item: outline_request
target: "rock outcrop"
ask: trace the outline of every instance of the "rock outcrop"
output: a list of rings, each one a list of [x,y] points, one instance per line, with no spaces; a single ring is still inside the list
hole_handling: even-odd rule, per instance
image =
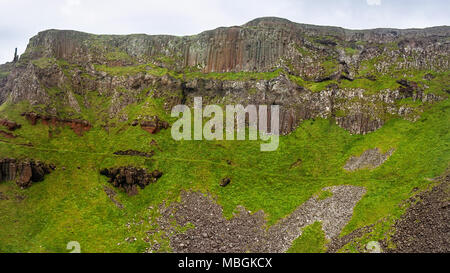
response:
[[[77,135],[81,136],[92,128],[92,125],[88,121],[76,119],[63,119],[53,116],[42,115],[32,112],[28,113],[24,113],[22,114],[32,125],[36,125],[39,120],[41,120],[43,124],[47,125],[58,126],[69,126]]]
[[[220,185],[221,187],[225,187],[229,185],[231,183],[231,179],[229,178],[223,178],[221,181]]]
[[[287,75],[281,75],[273,79],[269,80],[227,81],[208,79],[196,79],[186,83],[183,94],[185,103],[192,106],[194,97],[203,96],[203,104],[217,104],[222,105],[226,104],[239,103],[245,105],[271,105],[275,104],[280,106],[280,133],[285,134],[291,133],[304,120],[315,118],[335,118],[337,124],[353,134],[365,134],[379,129],[385,122],[388,117],[399,117],[414,121],[418,116],[411,107],[399,105],[398,101],[408,98],[418,101],[427,102],[433,102],[442,99],[432,94],[427,94],[416,88],[413,93],[387,89],[374,94],[367,94],[363,88],[342,89],[331,86],[319,92],[313,92],[290,81]],[[173,106],[182,102],[180,101],[174,101]]]
[[[21,125],[16,123],[16,122],[11,121],[6,119],[0,119],[0,125],[3,126],[8,127],[6,128],[10,131],[15,131],[17,129],[21,128]]]
[[[124,208],[123,204],[122,204],[115,199],[115,197],[117,194],[114,190],[107,186],[104,186],[104,191],[106,194],[110,199],[119,209],[123,209]]]
[[[161,119],[157,116],[153,116],[147,120],[144,120],[140,122],[140,125],[142,129],[150,133],[151,134],[155,134],[159,132],[163,129],[168,129],[169,127],[169,123],[165,121],[159,120]]]
[[[17,136],[9,132],[3,131],[5,130],[0,130],[0,135],[6,138],[13,139],[11,138],[16,138]]]
[[[16,181],[16,183],[19,187],[24,189],[29,187],[35,182],[39,182],[43,180],[45,175],[51,173],[55,168],[55,166],[51,164],[46,164],[39,161],[31,160],[21,160],[6,158],[2,158],[4,159],[0,159],[0,181]]]
[[[92,97],[106,102],[107,108],[100,112],[98,118],[106,122],[113,118],[126,122],[129,117],[124,109],[129,105],[142,102],[144,97],[151,96],[163,99],[166,111],[176,104],[189,103],[194,96],[202,96],[205,103],[249,104],[264,105],[278,104],[281,108],[280,127],[283,134],[291,133],[304,119],[319,118],[334,118],[338,125],[355,134],[363,134],[378,130],[388,119],[400,117],[415,121],[421,112],[397,101],[410,97],[415,101],[430,103],[444,98],[427,91],[428,82],[418,83],[408,79],[414,71],[426,72],[423,81],[435,81],[435,73],[444,73],[450,69],[449,55],[450,49],[450,26],[404,30],[390,29],[356,30],[298,24],[279,18],[259,18],[244,25],[207,31],[194,36],[180,37],[162,35],[96,35],[72,31],[49,30],[41,32],[31,39],[26,51],[17,63],[0,66],[5,76],[0,82],[0,104],[10,98],[11,104],[26,100],[33,106],[43,106],[42,116],[57,117],[60,112],[76,116],[85,108],[93,107]],[[341,87],[340,83],[360,80],[383,81],[387,78],[395,82],[390,88],[369,92],[366,86],[356,84],[349,88]],[[152,134],[163,128],[167,128],[169,124],[155,120],[145,120],[141,124],[142,128]],[[62,120],[61,123],[71,123],[80,134],[91,126],[73,120]],[[258,72],[242,78],[215,77],[241,72]],[[311,86],[330,81],[315,90]]]
[[[136,195],[138,192],[137,188],[138,186],[143,189],[150,184],[156,182],[163,175],[161,171],[155,170],[150,173],[146,169],[127,166],[129,167],[122,167],[106,169],[101,170],[100,173],[105,176],[109,178],[109,182],[115,187],[121,189],[131,196]]]

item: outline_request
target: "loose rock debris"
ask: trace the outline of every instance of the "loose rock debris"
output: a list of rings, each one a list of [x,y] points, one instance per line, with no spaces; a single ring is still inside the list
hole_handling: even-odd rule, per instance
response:
[[[317,221],[321,221],[326,237],[330,239],[337,237],[351,218],[354,207],[366,192],[365,188],[353,186],[337,186],[323,189],[333,192],[332,196],[324,200],[318,200],[315,196],[299,207],[291,214],[268,229],[263,211],[259,211],[253,214],[242,207],[238,207],[238,213],[228,220],[224,218],[222,207],[215,202],[210,197],[197,192],[183,192],[181,196],[181,202],[167,206],[160,206],[161,216],[158,220],[158,225],[169,235],[170,245],[174,252],[188,253],[193,252],[241,253],[248,252],[265,252],[274,253],[287,251],[295,239],[301,235],[303,228]],[[174,218],[176,225],[184,227],[190,223],[194,227],[184,232],[178,232],[171,222]]]

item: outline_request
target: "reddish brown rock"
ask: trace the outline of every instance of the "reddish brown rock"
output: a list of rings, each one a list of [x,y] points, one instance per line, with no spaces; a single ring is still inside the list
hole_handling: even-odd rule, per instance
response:
[[[0,130],[0,135],[4,136],[6,138],[11,138],[9,139],[15,138],[17,137],[13,134],[2,130]]]
[[[39,120],[40,117],[41,116],[33,112],[29,112],[31,113],[23,113],[22,116],[25,116],[28,121],[30,121],[30,122],[33,126],[36,125],[38,120]]]
[[[6,119],[0,119],[0,125],[7,127],[9,131],[13,131],[17,129],[21,128],[21,125],[16,123],[17,122],[10,121]]]
[[[168,129],[169,127],[170,126],[168,122],[160,120],[158,116],[154,116],[149,119],[151,120],[145,120],[140,122],[140,125],[142,129],[150,133],[151,134],[155,134],[162,130],[163,129]]]
[[[26,164],[28,165],[24,165],[19,179],[17,182],[18,185],[22,188],[26,188],[30,186],[31,184],[31,179],[33,175],[33,171],[30,165]]]
[[[57,117],[53,116],[42,115],[32,112],[28,113],[23,113],[22,116],[25,116],[26,119],[29,120],[32,125],[36,125],[40,119],[44,125],[53,126],[69,126],[77,135],[81,136],[92,128],[92,126],[89,122],[85,120],[73,119],[61,119]]]

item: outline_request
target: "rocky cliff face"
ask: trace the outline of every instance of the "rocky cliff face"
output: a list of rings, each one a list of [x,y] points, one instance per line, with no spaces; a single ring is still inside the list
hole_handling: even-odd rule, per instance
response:
[[[181,37],[162,35],[129,35],[125,36],[105,35],[100,36],[73,31],[46,30],[31,39],[25,57],[32,59],[44,57],[51,57],[81,64],[92,63],[127,64],[127,60],[113,60],[111,52],[119,52],[124,53],[140,62],[159,59],[161,64],[181,69],[185,67],[198,67],[204,72],[270,71],[275,67],[291,62],[305,74],[312,75],[320,71],[320,58],[334,57],[343,64],[356,68],[359,62],[387,52],[383,45],[392,45],[397,42],[398,48],[389,54],[391,58],[405,58],[399,67],[448,69],[448,59],[450,27],[438,27],[414,30],[379,29],[354,31],[335,27],[327,27],[299,24],[278,18],[258,18],[242,26],[215,29],[192,36]],[[344,48],[352,48],[357,54],[346,56]],[[171,58],[170,62],[165,62],[164,58]],[[416,60],[405,60],[412,56]]]
[[[241,26],[217,29],[186,37],[137,35],[95,35],[73,31],[46,30],[31,39],[27,50],[15,65],[1,66],[2,76],[0,83],[0,102],[17,103],[24,100],[49,115],[80,116],[84,108],[96,107],[91,94],[110,103],[102,119],[117,117],[123,122],[129,119],[123,109],[128,105],[142,101],[142,97],[149,96],[160,97],[165,100],[167,111],[173,105],[191,101],[193,96],[203,96],[205,103],[281,104],[281,127],[283,133],[290,133],[303,120],[316,117],[333,118],[337,124],[353,133],[367,133],[380,128],[388,118],[399,117],[415,120],[421,112],[420,105],[430,103],[447,98],[449,88],[449,77],[450,27],[402,30],[390,29],[354,30],[298,24],[280,18],[260,18]]]

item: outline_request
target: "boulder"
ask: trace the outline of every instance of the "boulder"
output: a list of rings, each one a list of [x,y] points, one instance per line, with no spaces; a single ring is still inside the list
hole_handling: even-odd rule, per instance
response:
[[[138,168],[130,166],[123,167],[104,169],[100,171],[100,174],[105,176],[109,178],[109,182],[115,187],[123,190],[130,196],[136,195],[138,193],[137,189],[138,185],[142,190],[148,185],[157,181],[161,176],[162,178],[163,173],[157,170],[150,173],[144,168]]]
[[[220,184],[221,187],[225,187],[227,186],[231,183],[231,179],[229,178],[226,178],[222,179],[222,180]]]

